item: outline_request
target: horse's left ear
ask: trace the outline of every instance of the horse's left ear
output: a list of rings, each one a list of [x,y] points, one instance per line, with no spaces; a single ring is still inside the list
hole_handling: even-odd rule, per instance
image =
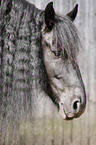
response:
[[[78,4],[76,4],[76,5],[73,9],[73,10],[66,15],[70,18],[71,18],[72,21],[74,21],[77,15],[78,9]]]
[[[53,6],[53,2],[51,2],[46,6],[45,11],[45,23],[47,27],[47,28],[51,30],[53,28],[55,16],[55,12]]]

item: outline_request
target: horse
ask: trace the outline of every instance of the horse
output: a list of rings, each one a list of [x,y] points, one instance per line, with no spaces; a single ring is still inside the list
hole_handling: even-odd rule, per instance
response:
[[[78,63],[78,55],[81,48],[81,42],[76,28],[73,23],[77,15],[78,9],[78,4],[67,14],[63,17],[56,14],[53,6],[53,2],[48,3],[44,10],[41,10],[35,7],[35,5],[29,3],[25,0],[1,0],[0,3],[0,126],[1,134],[6,134],[6,128],[12,124],[14,121],[18,123],[22,117],[26,120],[27,117],[32,117],[33,110],[35,110],[34,106],[37,97],[38,98],[47,96],[57,109],[59,113],[64,120],[71,120],[80,117],[83,113],[86,107],[86,93],[85,88],[80,70]],[[16,129],[14,126],[14,131]]]
[[[9,118],[11,117],[19,119],[22,114],[26,116],[31,114],[33,107],[34,98],[38,97],[39,98],[43,91],[47,95],[56,107],[61,116],[65,120],[71,120],[78,117],[82,115],[86,107],[86,93],[84,83],[81,75],[77,57],[81,48],[81,42],[76,28],[73,23],[76,17],[78,10],[78,4],[67,14],[63,17],[56,14],[53,6],[53,2],[48,3],[45,10],[41,10],[35,7],[35,5],[29,3],[25,0],[1,0],[0,3],[0,50],[0,110],[1,122],[3,122],[4,118]]]

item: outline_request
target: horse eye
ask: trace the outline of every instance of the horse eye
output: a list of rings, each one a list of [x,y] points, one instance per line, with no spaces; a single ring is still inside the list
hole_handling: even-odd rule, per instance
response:
[[[59,80],[60,79],[62,79],[62,76],[57,76],[56,74],[55,78]]]
[[[60,56],[61,54],[61,52],[59,51],[51,51],[53,52],[55,56]]]

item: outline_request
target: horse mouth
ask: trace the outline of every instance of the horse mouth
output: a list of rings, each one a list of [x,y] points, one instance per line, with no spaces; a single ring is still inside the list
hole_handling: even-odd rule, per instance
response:
[[[69,120],[73,120],[74,118],[75,117],[71,117],[74,116],[74,114],[71,116],[67,114],[69,113],[66,113],[66,111],[64,107],[64,104],[63,103],[59,103],[59,108],[60,106],[59,113],[60,115],[63,119],[68,121]]]

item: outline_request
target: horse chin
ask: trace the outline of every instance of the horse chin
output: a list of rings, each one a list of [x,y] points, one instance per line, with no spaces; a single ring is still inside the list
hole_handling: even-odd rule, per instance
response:
[[[63,119],[68,121],[73,120],[73,117],[68,117],[66,113],[63,105],[62,106],[60,102],[59,104],[59,113],[60,115]]]

